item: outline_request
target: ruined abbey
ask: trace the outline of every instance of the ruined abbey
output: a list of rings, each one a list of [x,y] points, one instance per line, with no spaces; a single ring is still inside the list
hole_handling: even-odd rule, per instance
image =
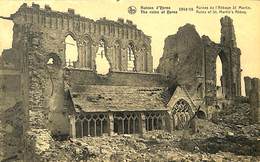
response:
[[[232,19],[226,16],[220,19],[221,27],[220,43],[215,43],[207,36],[200,36],[197,32],[194,25],[187,24],[179,28],[177,33],[169,36],[165,39],[163,53],[158,67],[154,70],[151,49],[151,41],[152,37],[147,35],[131,21],[119,18],[116,22],[105,18],[94,20],[76,14],[73,9],[68,9],[67,13],[52,10],[47,4],[43,10],[37,3],[30,6],[23,4],[16,12],[8,17],[0,17],[14,22],[12,48],[4,50],[0,59],[0,77],[1,119],[1,126],[4,131],[0,132],[1,136],[0,160],[14,157],[27,161],[53,161],[49,155],[53,150],[52,141],[95,137],[100,138],[106,136],[111,137],[128,134],[141,136],[150,131],[160,130],[173,134],[177,131],[189,129],[195,133],[198,128],[196,123],[197,119],[211,120],[214,116],[215,112],[234,104],[241,99],[241,69],[240,60],[241,50],[237,47],[235,32]],[[251,105],[252,122],[256,123],[260,122],[260,100],[259,93],[260,81],[256,78],[252,79],[248,77],[244,80],[246,84],[246,99]],[[222,65],[221,87],[216,86],[216,57],[220,57]],[[73,53],[74,59],[69,58],[66,49],[70,44],[65,41],[67,37],[71,37],[75,43],[76,53]],[[108,64],[109,68],[107,74],[100,74],[98,70],[101,66],[97,60]]]

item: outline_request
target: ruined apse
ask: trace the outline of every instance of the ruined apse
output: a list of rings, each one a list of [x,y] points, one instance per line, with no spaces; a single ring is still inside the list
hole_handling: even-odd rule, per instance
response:
[[[209,36],[204,36],[200,37],[194,26],[195,25],[187,24],[179,28],[176,34],[168,36],[165,40],[164,51],[158,67],[157,71],[166,75],[173,80],[176,80],[178,84],[186,86],[194,100],[202,100],[204,97],[207,105],[213,105],[216,101],[217,97],[216,74],[216,60],[219,56],[222,64],[221,89],[222,96],[226,100],[232,100],[236,96],[241,96],[241,76],[240,57],[241,53],[239,48],[237,48],[235,33],[232,19],[227,16],[220,19],[221,27],[221,32],[220,43],[216,43],[210,40]]]

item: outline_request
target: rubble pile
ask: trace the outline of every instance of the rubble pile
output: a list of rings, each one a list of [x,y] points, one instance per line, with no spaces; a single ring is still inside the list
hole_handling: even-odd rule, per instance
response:
[[[231,106],[222,111],[218,114],[216,114],[214,118],[211,120],[215,123],[220,126],[222,126],[226,129],[228,128],[232,130],[233,132],[234,133],[242,135],[249,137],[259,137],[260,135],[260,126],[256,124],[251,124],[250,107],[250,105],[246,103],[242,103],[244,104],[240,104],[233,106]]]
[[[202,150],[195,145],[193,151],[186,150],[182,148],[182,144],[180,136],[176,136],[160,131],[146,133],[145,138],[132,135],[122,135],[111,137],[89,137],[78,139],[72,139],[68,141],[56,141],[56,146],[60,152],[63,152],[68,161],[79,161],[84,160],[92,162],[100,161],[105,162],[111,162],[109,161],[117,162],[136,161],[134,162],[152,161],[156,162],[161,161],[191,161],[189,162],[198,161],[239,161],[243,160],[254,161],[259,161],[260,159],[259,157],[239,155],[235,155],[234,153],[221,151],[214,153],[209,153]],[[188,140],[192,146],[193,142]]]
[[[38,154],[47,161],[63,162],[65,161],[82,162],[80,161],[97,162],[142,162],[146,161],[153,162],[183,161],[187,162],[202,161],[214,162],[231,161],[260,161],[259,141],[259,125],[251,125],[247,116],[239,121],[237,117],[248,111],[248,105],[244,104],[245,105],[238,105],[242,112],[238,112],[233,108],[221,111],[213,120],[213,122],[208,120],[197,119],[196,123],[198,128],[196,134],[190,130],[175,130],[172,134],[161,130],[149,131],[141,135],[129,135],[129,134],[110,136],[92,137],[88,137],[72,139],[53,139],[49,136],[38,136],[36,140],[40,149]]]
[[[206,120],[198,119],[197,122],[198,131],[193,134],[190,130],[180,131],[175,131],[172,134],[164,131],[151,131],[147,132],[141,136],[137,135],[124,135],[96,137],[87,137],[67,140],[65,141],[54,141],[56,146],[64,155],[68,160],[77,161],[86,160],[92,162],[101,161],[106,162],[111,161],[115,162],[130,161],[157,161],[228,161],[260,161],[260,151],[256,148],[259,148],[259,125],[250,125],[250,121],[248,117],[249,105],[245,104],[242,104],[235,107],[221,111],[213,120],[213,122]]]
[[[239,104],[232,106],[227,107],[227,108],[214,116],[213,121],[213,122],[217,123],[221,122],[226,123],[229,125],[249,125],[250,123],[250,105],[247,103],[241,103],[243,104]]]

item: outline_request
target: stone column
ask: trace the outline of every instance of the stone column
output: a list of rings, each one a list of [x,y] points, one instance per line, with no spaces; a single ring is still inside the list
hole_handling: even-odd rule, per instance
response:
[[[147,72],[153,72],[153,57],[150,53],[149,51],[147,54]]]
[[[70,135],[72,138],[76,138],[76,129],[75,125],[76,121],[75,119],[75,115],[72,115],[70,118],[70,124],[71,128],[70,131]]]
[[[127,71],[128,63],[127,52],[127,48],[122,48],[121,51],[121,70],[123,71]]]
[[[170,133],[172,133],[173,129],[173,120],[171,112],[168,111],[165,116],[165,122],[166,130]]]
[[[91,69],[91,65],[92,55],[92,50],[90,41],[88,40],[85,44],[84,62],[85,63],[84,66],[89,69]]]
[[[248,98],[249,97],[251,89],[252,89],[252,85],[251,78],[247,76],[245,78],[244,76],[245,90],[245,94]]]
[[[114,122],[113,113],[111,112],[109,112],[108,117],[109,124],[108,125],[108,132],[109,136],[113,136],[114,134]]]
[[[162,130],[166,130],[166,116],[162,116]]]
[[[250,109],[252,121],[252,123],[260,123],[260,80],[257,78],[253,78],[252,81],[252,90],[250,92],[249,99],[250,105]]]
[[[117,51],[115,46],[114,44],[111,48],[112,60],[112,64],[113,64],[112,68],[113,70],[117,70],[117,63],[118,63],[117,59],[117,55],[116,51]]]
[[[144,113],[145,112],[141,112],[139,118],[139,131],[142,136],[146,131],[145,115]]]
[[[134,53],[135,55],[135,63],[134,61],[135,68],[137,72],[143,71],[143,58],[142,60],[143,56],[143,52],[142,54],[140,50],[139,50]]]
[[[105,56],[107,60],[109,63],[109,70],[112,71],[114,70],[114,58],[113,47],[107,46],[106,49],[106,55]]]
[[[96,70],[96,62],[95,64],[96,60],[96,54],[98,50],[99,46],[98,48],[98,45],[92,44],[91,47],[92,50],[91,53],[92,51],[91,56],[93,56],[89,59],[91,59],[90,62],[90,67],[92,70]]]
[[[78,65],[81,69],[83,66],[84,56],[83,58],[84,54],[84,51],[83,42],[79,42],[81,41],[77,42],[78,56]]]

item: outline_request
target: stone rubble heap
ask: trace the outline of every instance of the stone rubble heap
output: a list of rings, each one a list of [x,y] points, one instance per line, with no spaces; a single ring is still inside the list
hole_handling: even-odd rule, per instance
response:
[[[259,124],[250,124],[249,112],[249,104],[239,104],[239,105],[225,109],[218,113],[212,121],[197,119],[197,132],[193,133],[188,130],[182,131],[176,131],[172,134],[162,131],[150,131],[141,136],[139,135],[123,135],[96,137],[88,137],[73,139],[59,140],[50,138],[52,137],[39,136],[36,140],[39,145],[38,153],[46,161],[60,162],[69,161],[78,162],[82,161],[97,162],[130,162],[132,161],[137,162],[150,161],[154,162],[179,161],[185,161],[189,162],[198,161],[213,161],[217,162],[228,161],[260,161],[260,149],[260,129]],[[20,156],[13,155],[11,161],[21,162]]]
[[[142,136],[136,135],[124,135],[96,137],[89,137],[60,141],[54,140],[51,145],[53,151],[49,156],[57,161],[86,161],[95,162],[99,161],[103,162],[107,162],[111,161],[116,162],[125,162],[136,161],[134,162],[152,161],[156,162],[161,161],[191,161],[213,161],[217,162],[224,161],[260,161],[260,153],[259,149],[260,144],[259,140],[260,130],[259,125],[250,125],[247,115],[239,120],[239,116],[243,113],[247,112],[249,107],[247,104],[242,104],[237,107],[231,108],[227,110],[220,112],[221,115],[213,120],[214,122],[206,120],[197,120],[198,132],[194,134],[188,131],[176,131],[172,134],[161,131],[151,131],[146,133]],[[240,112],[235,111],[235,109],[240,110]]]

